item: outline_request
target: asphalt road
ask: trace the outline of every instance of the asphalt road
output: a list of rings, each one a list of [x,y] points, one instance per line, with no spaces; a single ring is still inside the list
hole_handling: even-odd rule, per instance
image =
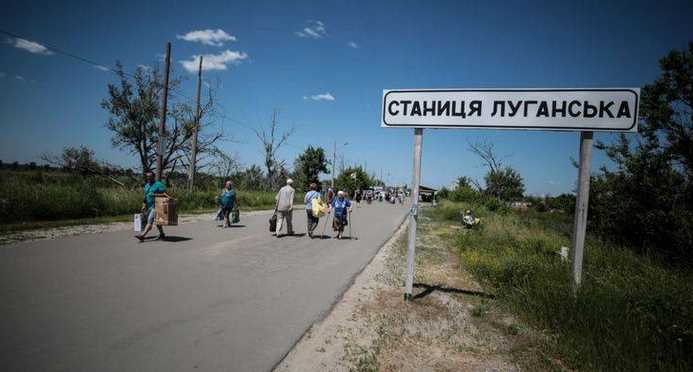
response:
[[[312,323],[321,319],[401,222],[407,211],[406,206],[377,203],[354,210],[353,219],[354,240],[310,239],[306,236],[274,238],[267,231],[268,214],[241,217],[242,227],[220,229],[214,221],[190,223],[166,229],[171,241],[136,242],[131,231],[112,232],[0,246],[0,371],[268,371],[285,355]],[[305,211],[294,211],[295,232],[305,233]]]

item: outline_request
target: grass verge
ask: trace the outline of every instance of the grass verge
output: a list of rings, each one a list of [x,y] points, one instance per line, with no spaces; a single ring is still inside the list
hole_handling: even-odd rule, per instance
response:
[[[561,246],[570,246],[570,216],[517,212],[491,213],[481,205],[446,202],[426,214],[437,220],[457,220],[460,209],[473,209],[482,219],[481,227],[457,235],[456,242],[462,269],[471,273],[486,289],[494,292],[502,306],[537,328],[548,330],[552,337],[544,346],[544,353],[559,356],[568,368],[580,370],[649,371],[693,371],[693,274],[665,267],[646,257],[635,255],[631,251],[593,239],[587,240],[583,268],[583,283],[575,297],[572,293],[570,265],[557,254]]]

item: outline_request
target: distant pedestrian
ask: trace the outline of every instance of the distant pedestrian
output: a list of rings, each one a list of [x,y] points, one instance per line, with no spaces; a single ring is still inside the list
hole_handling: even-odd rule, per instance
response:
[[[236,204],[236,191],[231,180],[227,180],[225,183],[225,186],[221,193],[220,198],[220,205],[222,210],[223,220],[223,227],[226,228],[230,227],[231,222],[229,217]]]
[[[286,182],[286,185],[280,189],[275,198],[277,203],[277,225],[275,234],[278,238],[279,236],[285,220],[286,222],[288,236],[294,234],[292,223],[293,204],[295,192],[294,188],[292,186],[293,180],[289,178]]]
[[[331,186],[330,188],[328,188],[326,195],[326,200],[328,205],[332,205],[332,201],[334,200],[334,190]]]
[[[317,190],[317,186],[316,183],[311,183],[309,186],[309,190],[306,194],[304,198],[305,208],[307,216],[307,233],[310,238],[313,238],[313,233],[319,222],[319,216],[314,215],[313,206],[313,200],[318,199],[316,200],[320,201],[320,194]]]
[[[141,209],[141,213],[147,216],[146,219],[147,223],[143,232],[139,235],[134,236],[139,240],[143,241],[148,233],[152,228],[156,219],[155,196],[167,196],[165,192],[166,188],[163,183],[155,179],[153,172],[148,172],[144,174],[146,182],[143,188],[144,193],[143,204]],[[159,232],[158,239],[163,240],[165,236],[162,226],[157,224],[156,226]]]
[[[347,199],[344,191],[339,191],[333,201],[331,206],[334,213],[333,220],[333,230],[338,234],[334,237],[341,240],[344,229],[344,227],[348,225],[348,215],[352,212],[352,207],[351,202]]]
[[[360,205],[362,198],[362,192],[361,190],[357,190],[354,195],[357,205]]]

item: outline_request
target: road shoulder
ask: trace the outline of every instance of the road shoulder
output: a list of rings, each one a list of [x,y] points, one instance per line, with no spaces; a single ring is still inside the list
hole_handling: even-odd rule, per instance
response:
[[[521,370],[520,366],[537,366],[531,359],[541,336],[495,305],[494,301],[483,296],[434,290],[412,302],[404,302],[402,283],[405,263],[407,223],[404,223],[380,250],[368,266],[356,277],[355,281],[325,319],[310,328],[276,368],[278,372],[301,371],[368,371],[383,370],[416,371],[422,370],[455,371],[461,370],[506,371]],[[421,216],[417,240],[416,282],[444,288],[460,289],[483,293],[483,289],[465,272],[460,270],[459,260],[451,247],[451,239],[462,231],[456,226],[438,224]]]

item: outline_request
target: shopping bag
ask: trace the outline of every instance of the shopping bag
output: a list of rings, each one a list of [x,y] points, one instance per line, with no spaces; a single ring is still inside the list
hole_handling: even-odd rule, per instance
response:
[[[313,217],[318,218],[324,215],[326,210],[326,206],[324,202],[319,198],[316,198],[312,200],[311,205],[312,213]]]
[[[269,220],[269,231],[274,233],[275,232],[276,232],[277,223],[277,219],[276,210],[275,212],[271,217]]]
[[[140,213],[136,213],[138,214],[134,214],[134,219],[133,223],[134,231],[137,232],[142,232],[144,229],[145,225],[145,221],[144,214]]]
[[[231,223],[235,224],[240,222],[240,212],[238,208],[234,208],[231,212]]]

